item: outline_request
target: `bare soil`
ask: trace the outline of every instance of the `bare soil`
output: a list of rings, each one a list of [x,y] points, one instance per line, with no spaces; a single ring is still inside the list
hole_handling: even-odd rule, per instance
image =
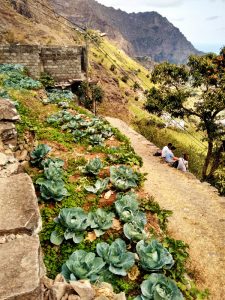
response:
[[[198,287],[209,289],[210,293],[209,299],[216,300],[225,300],[225,198],[219,196],[216,189],[206,183],[202,183],[190,173],[183,173],[160,162],[160,157],[154,157],[153,154],[158,148],[132,129],[125,123],[119,119],[111,118],[107,118],[111,125],[117,128],[131,140],[131,144],[138,155],[142,157],[143,161],[143,166],[142,171],[148,173],[145,188],[146,192],[154,196],[156,201],[160,204],[162,208],[169,209],[174,211],[169,223],[169,232],[174,238],[183,240],[190,245],[190,267],[194,272]]]

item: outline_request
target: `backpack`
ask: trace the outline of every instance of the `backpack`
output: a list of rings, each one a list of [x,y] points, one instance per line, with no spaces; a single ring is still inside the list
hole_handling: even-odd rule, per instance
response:
[[[154,156],[161,156],[161,150],[159,150],[152,155]]]
[[[174,168],[177,168],[178,167],[179,161],[177,160],[173,162],[171,166]]]

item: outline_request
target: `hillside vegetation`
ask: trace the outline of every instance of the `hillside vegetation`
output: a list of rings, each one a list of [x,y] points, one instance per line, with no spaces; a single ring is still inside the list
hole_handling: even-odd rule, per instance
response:
[[[190,125],[188,121],[186,129],[190,132],[172,128],[163,129],[165,122],[159,119],[143,110],[143,105],[145,102],[145,91],[150,89],[152,85],[148,71],[137,62],[120,50],[107,38],[100,38],[97,33],[97,43],[93,41],[91,31],[90,50],[90,78],[101,86],[105,94],[103,101],[97,104],[97,114],[119,117],[129,123],[138,121],[136,125],[139,131],[160,147],[171,141],[178,147],[176,155],[180,156],[184,152],[190,153],[190,170],[198,176],[202,167],[205,151],[199,142],[202,138],[202,133],[196,133],[196,128],[193,121]],[[12,1],[2,1],[0,10],[2,25],[0,30],[1,42],[6,43],[50,44],[71,45],[79,43],[84,43],[84,35],[74,29],[73,25],[53,13],[46,1],[35,2],[29,1]],[[139,121],[145,119],[140,123]]]
[[[140,173],[141,158],[136,155],[131,147],[128,139],[102,119],[94,117],[91,113],[79,107],[74,103],[72,94],[67,92],[52,91],[47,93],[42,88],[40,82],[30,79],[23,68],[18,66],[2,65],[0,69],[1,77],[0,83],[2,96],[7,97],[16,102],[17,108],[21,116],[21,121],[17,127],[21,143],[26,132],[31,132],[35,138],[34,145],[34,151],[30,153],[31,159],[30,163],[25,166],[26,171],[30,174],[35,185],[43,221],[43,229],[40,236],[44,254],[44,259],[48,274],[53,279],[61,270],[66,279],[78,279],[87,278],[93,282],[97,280],[109,282],[113,284],[115,291],[124,291],[130,300],[141,294],[140,285],[144,279],[162,282],[165,287],[165,292],[173,295],[179,299],[183,299],[180,289],[187,299],[200,299],[205,297],[208,293],[198,291],[191,280],[187,278],[185,263],[188,258],[187,246],[181,241],[176,241],[167,235],[166,227],[167,219],[171,212],[161,209],[150,195],[146,195],[142,187],[145,176]],[[149,292],[158,293],[153,287],[148,286]],[[156,250],[160,254],[157,259],[154,255]],[[142,284],[142,294],[146,293],[145,289]],[[116,257],[112,260],[111,252]]]

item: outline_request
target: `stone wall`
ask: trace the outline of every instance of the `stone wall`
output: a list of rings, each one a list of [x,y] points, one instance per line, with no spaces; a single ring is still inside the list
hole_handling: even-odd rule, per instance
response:
[[[19,116],[13,103],[9,100],[0,98],[0,271],[0,300],[42,300],[42,296],[41,279],[44,274],[42,259],[40,253],[40,243],[38,235],[41,229],[41,219],[39,211],[37,198],[31,178],[23,172],[22,164],[14,156],[14,150],[18,147],[17,142],[17,133],[14,123],[19,120]]]
[[[0,64],[4,63],[21,64],[27,67],[32,77],[37,78],[39,77],[41,73],[45,72],[49,74],[54,78],[56,82],[66,81],[70,80],[75,81],[81,81],[85,79],[85,48],[81,46],[67,47],[49,46],[27,45],[0,45]]]

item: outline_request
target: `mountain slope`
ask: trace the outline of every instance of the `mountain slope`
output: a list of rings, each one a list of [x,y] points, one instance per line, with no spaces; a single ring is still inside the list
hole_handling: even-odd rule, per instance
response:
[[[34,0],[0,0],[0,18],[1,22],[0,27],[0,44],[7,44],[17,43],[26,44],[37,44],[60,45],[71,45],[82,42],[79,33],[69,28],[66,24],[67,23],[64,19],[55,16],[54,12],[52,12],[47,0],[39,0],[38,2]]]
[[[165,18],[156,12],[136,13],[129,14],[123,11],[102,5],[94,0],[67,0],[66,2],[61,0],[49,0],[53,5],[57,12],[61,13],[72,21],[78,23],[106,32],[110,38],[116,41],[118,45],[130,55],[133,56],[149,56],[156,62],[167,60],[174,63],[184,63],[190,54],[198,54],[200,52],[194,48],[192,44],[186,39],[184,35]]]

